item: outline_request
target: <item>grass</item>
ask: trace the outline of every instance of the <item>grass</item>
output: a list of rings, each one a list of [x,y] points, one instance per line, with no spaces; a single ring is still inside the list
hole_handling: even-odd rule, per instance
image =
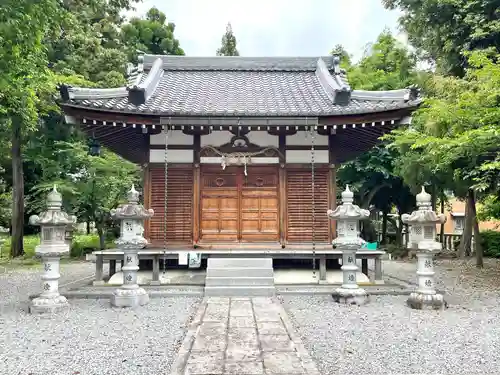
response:
[[[35,259],[35,249],[40,243],[40,237],[37,235],[28,235],[23,238],[24,255],[16,259],[10,259],[10,250],[11,242],[10,237],[4,237],[4,241],[0,247],[0,263],[7,261],[14,261],[24,264],[38,264],[39,260]],[[80,258],[92,252],[100,249],[100,244],[98,235],[94,234],[87,235],[85,234],[77,234],[73,236],[70,248],[70,258]],[[111,241],[106,241],[106,248],[112,248],[116,245]]]

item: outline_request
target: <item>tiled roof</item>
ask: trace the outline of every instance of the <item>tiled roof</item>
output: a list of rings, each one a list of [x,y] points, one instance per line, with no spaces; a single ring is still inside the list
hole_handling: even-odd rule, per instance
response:
[[[135,72],[128,88],[109,89],[100,91],[95,89],[63,88],[62,95],[67,104],[95,109],[135,113],[177,116],[324,116],[367,113],[412,107],[418,105],[419,99],[412,90],[398,90],[382,92],[351,91],[345,76],[332,56],[319,58],[265,58],[213,57],[201,58],[177,56],[159,56],[145,55],[139,73]]]

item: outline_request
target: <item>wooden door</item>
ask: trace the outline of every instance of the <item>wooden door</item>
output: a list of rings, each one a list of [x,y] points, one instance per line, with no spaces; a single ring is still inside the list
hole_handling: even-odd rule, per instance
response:
[[[228,168],[224,170],[207,167],[202,169],[201,180],[201,194],[200,237],[201,241],[237,241],[239,233],[239,205],[238,182],[239,177],[236,168]]]
[[[278,172],[277,168],[271,167],[253,167],[248,169],[248,175],[242,177],[241,198],[240,240],[244,242],[261,242],[278,241],[279,237],[279,216],[278,193]]]
[[[248,167],[248,173],[245,177],[243,167],[234,167],[223,170],[218,166],[203,166],[201,173],[201,189],[200,240],[204,242],[262,242],[277,241],[279,237],[278,172],[277,168],[271,167]]]

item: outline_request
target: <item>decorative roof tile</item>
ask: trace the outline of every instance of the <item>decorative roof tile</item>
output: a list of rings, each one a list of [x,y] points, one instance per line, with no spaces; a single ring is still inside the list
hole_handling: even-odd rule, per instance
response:
[[[128,88],[95,90],[63,87],[61,93],[66,105],[113,111],[173,116],[325,116],[379,112],[396,109],[415,107],[421,101],[412,89],[377,92],[351,90],[343,71],[338,67],[338,59],[332,56],[316,58],[272,58],[159,56],[145,55]],[[111,90],[116,90],[116,96],[113,97]]]

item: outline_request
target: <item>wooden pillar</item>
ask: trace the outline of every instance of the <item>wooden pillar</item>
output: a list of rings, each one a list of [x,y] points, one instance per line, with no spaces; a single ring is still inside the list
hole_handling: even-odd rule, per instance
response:
[[[143,178],[143,190],[144,206],[147,210],[151,208],[151,176],[150,167],[149,163],[144,167]],[[150,238],[150,219],[145,220],[144,227],[144,237],[149,240]]]
[[[336,183],[336,173],[337,169],[334,145],[333,139],[334,135],[329,135],[329,197],[329,206],[333,211],[336,207],[337,186]],[[336,221],[330,219],[330,243],[336,236]]]
[[[280,242],[283,249],[286,245],[286,238],[287,228],[286,224],[287,212],[286,207],[287,209],[286,180],[286,167],[285,169],[286,161],[286,134],[279,134],[279,150],[281,154],[280,160],[279,177],[279,204],[280,226]]]
[[[201,139],[201,135],[196,133],[193,137],[193,151],[194,155],[193,182],[193,245],[198,243],[200,238],[200,190],[201,174],[200,161]]]

